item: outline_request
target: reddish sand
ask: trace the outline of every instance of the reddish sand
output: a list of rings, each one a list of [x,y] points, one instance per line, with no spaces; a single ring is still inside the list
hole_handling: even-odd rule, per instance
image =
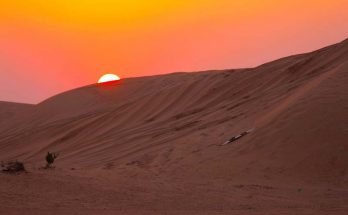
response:
[[[348,40],[342,42],[311,53],[287,57],[255,68],[191,73],[177,73],[166,75],[125,79],[119,82],[88,86],[60,94],[34,106],[20,104],[0,103],[0,161],[22,160],[30,173],[16,175],[0,174],[0,214],[184,214],[348,214]],[[41,170],[47,150],[61,153],[53,170]],[[225,140],[252,128],[253,132],[230,144],[220,146]]]

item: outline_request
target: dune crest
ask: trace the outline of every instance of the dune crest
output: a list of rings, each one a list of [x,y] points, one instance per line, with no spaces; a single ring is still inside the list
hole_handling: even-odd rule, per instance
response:
[[[176,73],[165,75],[125,79],[108,86],[92,85],[59,94],[31,107],[15,105],[0,104],[0,114],[3,122],[10,121],[8,111],[12,111],[16,117],[12,123],[0,123],[0,156],[2,160],[21,159],[31,168],[35,169],[43,163],[43,158],[48,151],[61,153],[56,165],[64,171],[74,168],[86,174],[97,175],[107,181],[111,178],[117,178],[118,188],[122,189],[122,183],[129,189],[140,186],[136,180],[140,178],[151,188],[150,193],[157,189],[154,184],[164,182],[171,184],[162,186],[165,193],[179,192],[172,202],[164,202],[173,208],[173,202],[181,203],[183,208],[195,208],[188,203],[177,200],[186,195],[179,190],[190,187],[189,183],[196,184],[192,195],[198,198],[205,193],[198,182],[214,183],[221,181],[238,195],[243,196],[244,190],[266,193],[275,188],[258,184],[271,184],[281,187],[278,191],[285,196],[291,193],[286,186],[323,187],[327,186],[346,189],[348,185],[348,129],[348,39],[340,43],[309,53],[284,58],[252,68],[234,70],[210,71],[191,73]],[[211,208],[221,198],[212,194],[225,189],[215,184],[212,193],[208,192],[206,197],[212,199],[207,206]],[[220,145],[232,137],[254,128],[251,133],[230,144]],[[348,194],[342,191],[341,195],[347,199]],[[338,195],[332,201],[341,202]],[[300,199],[295,205],[302,208]],[[160,204],[154,204],[153,208],[161,208]],[[88,182],[83,182],[82,187],[88,187]],[[53,179],[45,175],[50,184]],[[278,202],[280,206],[286,208],[286,204]],[[152,208],[144,203],[143,208]],[[318,201],[324,201],[325,194]],[[139,202],[144,196],[137,196]],[[229,202],[225,196],[222,202]],[[230,184],[230,180],[239,186]],[[155,202],[152,195],[150,202]],[[310,193],[308,197],[315,199]],[[77,177],[83,177],[77,173]]]

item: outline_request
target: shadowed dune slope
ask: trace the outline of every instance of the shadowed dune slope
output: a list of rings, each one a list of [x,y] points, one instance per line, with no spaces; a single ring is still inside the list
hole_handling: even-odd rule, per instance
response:
[[[20,121],[20,120],[28,114],[32,114],[30,112],[34,109],[34,105],[18,103],[10,102],[4,102],[0,101],[0,128],[5,128],[9,126],[9,124],[13,123],[18,120]]]
[[[264,180],[279,180],[300,181],[306,183],[327,183],[344,186],[348,184],[348,40],[310,53],[287,57],[253,68],[246,69],[184,73],[126,79],[119,82],[101,85],[91,85],[60,94],[40,103],[13,125],[0,124],[2,132],[0,136],[0,156],[2,160],[21,159],[33,166],[41,165],[46,151],[56,151],[61,153],[59,161],[60,167],[93,168],[109,167],[121,172],[147,171],[171,176],[200,177],[252,180],[256,178]],[[217,146],[232,136],[252,128],[256,128],[251,134],[232,144]]]

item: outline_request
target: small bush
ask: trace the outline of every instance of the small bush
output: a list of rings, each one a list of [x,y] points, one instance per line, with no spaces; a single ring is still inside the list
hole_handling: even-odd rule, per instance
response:
[[[14,161],[16,162],[12,162],[2,163],[1,165],[3,169],[1,170],[8,173],[15,173],[26,172],[24,165],[22,162]]]
[[[59,154],[57,153],[52,153],[48,152],[46,156],[46,160],[47,164],[46,163],[46,168],[51,168],[53,163],[54,163],[55,159],[57,158]]]

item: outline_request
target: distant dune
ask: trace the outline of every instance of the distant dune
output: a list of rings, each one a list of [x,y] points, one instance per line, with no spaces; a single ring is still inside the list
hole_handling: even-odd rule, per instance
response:
[[[28,114],[30,115],[32,110],[34,109],[34,105],[18,103],[10,102],[4,102],[0,101],[0,119],[1,119],[0,123],[0,127],[1,129],[5,129],[9,127],[11,123],[12,123],[18,119],[20,120]]]
[[[23,201],[25,195],[44,195],[17,207],[21,209],[56,209],[60,210],[95,209],[105,212],[116,210],[131,214],[158,213],[166,212],[176,214],[211,214],[229,211],[238,214],[309,214],[348,213],[348,175],[348,39],[340,43],[309,53],[287,57],[253,68],[231,70],[182,73],[125,79],[111,84],[92,85],[66,92],[50,98],[34,106],[19,104],[0,103],[0,160],[4,161],[17,159],[23,161],[32,172],[28,176],[20,175],[12,182],[14,189],[9,191],[8,185],[0,185],[7,206],[0,206],[4,210],[16,208],[10,201]],[[47,151],[60,152],[56,170],[46,173],[37,169],[44,165],[44,157]],[[232,137],[253,128],[252,132],[239,140],[223,146],[221,144]],[[58,194],[58,202],[51,200],[40,206],[39,202]],[[25,182],[36,189],[19,189]],[[44,192],[59,185],[62,191]],[[9,180],[1,175],[0,180]],[[72,194],[76,199],[69,199]]]

